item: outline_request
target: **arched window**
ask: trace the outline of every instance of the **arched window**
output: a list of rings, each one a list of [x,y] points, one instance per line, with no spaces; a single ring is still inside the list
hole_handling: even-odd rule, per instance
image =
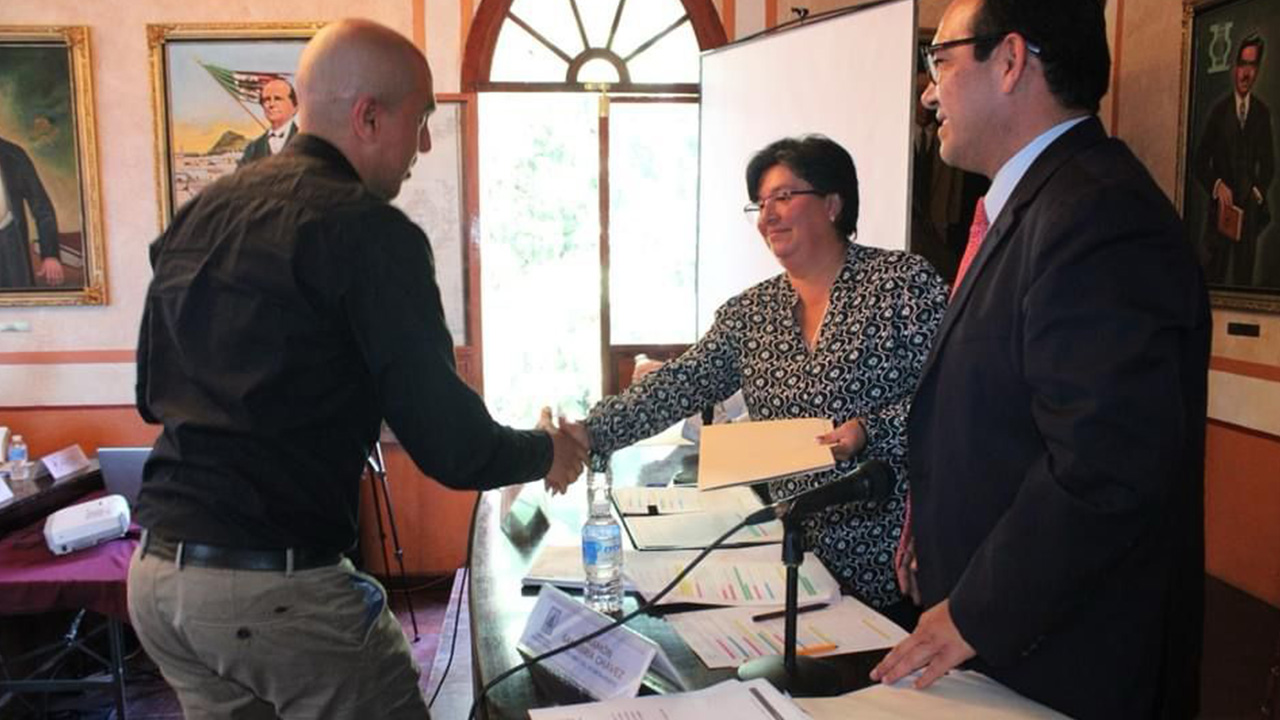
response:
[[[472,24],[463,65],[463,89],[478,97],[480,287],[484,380],[488,405],[503,422],[528,425],[542,405],[554,404],[570,415],[579,415],[604,392],[616,390],[630,377],[630,358],[640,352],[660,357],[678,352],[694,340],[699,52],[725,43],[725,34],[710,0],[484,0]]]
[[[698,52],[723,45],[727,39],[711,0],[484,0],[478,12],[469,35],[463,69],[463,88],[475,91],[575,90],[587,83],[609,83],[614,93],[698,93]]]

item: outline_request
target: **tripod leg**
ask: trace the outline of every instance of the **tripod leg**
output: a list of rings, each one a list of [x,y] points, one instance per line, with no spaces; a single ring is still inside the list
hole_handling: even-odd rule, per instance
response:
[[[381,442],[376,442],[374,450],[377,460],[374,474],[381,488],[386,509],[388,524],[390,528],[394,552],[399,568],[401,591],[409,613],[414,634],[413,642],[420,641],[420,634],[403,559],[403,548],[399,540],[397,527],[393,511],[383,452]],[[389,565],[384,565],[389,576],[391,571]],[[383,547],[385,564],[385,541]],[[378,488],[374,487],[375,497]],[[381,516],[379,522],[381,526]]]
[[[384,573],[389,577],[391,573],[391,567],[386,546],[387,536],[383,520],[379,490],[378,476],[381,470],[381,465],[375,461],[374,456],[371,455],[368,461],[367,475],[370,483],[370,492],[373,502],[373,508],[378,530],[378,539],[379,547],[382,557]]]

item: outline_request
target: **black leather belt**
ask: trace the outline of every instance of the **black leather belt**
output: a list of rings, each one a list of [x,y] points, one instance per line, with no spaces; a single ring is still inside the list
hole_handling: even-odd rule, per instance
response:
[[[329,566],[340,562],[341,557],[338,553],[297,548],[268,550],[245,549],[172,540],[146,532],[142,541],[142,556],[151,555],[166,560],[174,561],[179,567],[186,565],[223,569],[290,572]]]

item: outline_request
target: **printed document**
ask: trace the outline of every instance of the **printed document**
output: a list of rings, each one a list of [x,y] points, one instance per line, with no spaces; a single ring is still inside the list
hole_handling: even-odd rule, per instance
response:
[[[709,668],[734,668],[751,659],[784,654],[784,617],[755,621],[762,608],[733,607],[668,615],[666,619],[689,646]],[[828,607],[797,615],[797,653],[816,657],[890,648],[909,634],[887,618],[852,597],[844,596]],[[802,609],[807,603],[802,599],[799,603]]]
[[[917,690],[912,685],[920,673],[913,674],[892,685],[879,684],[838,697],[796,699],[795,703],[816,720],[844,720],[851,717],[860,720],[935,720],[942,717],[951,720],[1068,720],[1066,716],[1029,699],[977,672],[953,670],[925,690]]]
[[[796,704],[763,679],[757,679],[744,683],[733,680],[696,692],[618,699],[602,702],[529,710],[530,720],[705,720],[709,718],[731,718],[735,720],[807,720],[806,714],[799,709]]]

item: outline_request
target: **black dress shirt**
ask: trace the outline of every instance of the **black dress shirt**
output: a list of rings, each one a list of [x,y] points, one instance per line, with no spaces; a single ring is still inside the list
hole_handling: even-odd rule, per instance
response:
[[[139,342],[137,403],[144,420],[165,425],[147,464],[136,516],[141,524],[168,538],[249,548],[303,547],[341,552],[356,542],[360,474],[384,418],[421,471],[454,489],[486,489],[542,477],[551,464],[552,446],[546,432],[512,430],[493,421],[482,400],[456,374],[452,339],[446,327],[429,244],[423,232],[400,211],[367,191],[353,168],[336,148],[313,136],[298,135],[283,152],[218,181],[185,206],[150,249],[154,276],[147,294]]]

